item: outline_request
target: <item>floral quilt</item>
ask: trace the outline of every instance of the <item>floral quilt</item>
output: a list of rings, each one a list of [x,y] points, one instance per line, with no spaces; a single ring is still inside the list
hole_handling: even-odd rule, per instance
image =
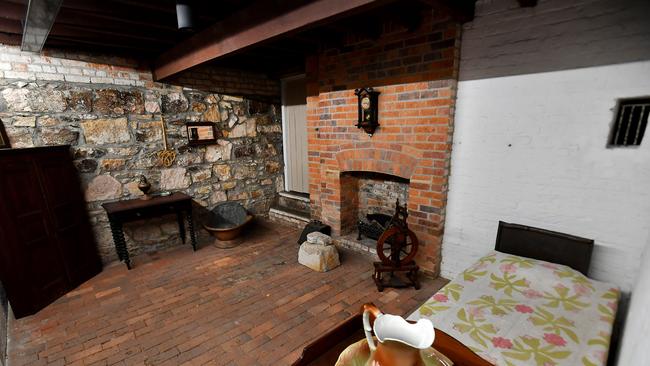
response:
[[[612,285],[590,279],[566,266],[502,253],[494,251],[478,261],[445,286],[410,316],[410,321],[425,317],[431,319],[435,327],[446,332],[466,345],[483,358],[496,365],[512,366],[529,365],[543,366],[564,365],[602,366],[606,364],[611,334],[619,296],[619,289]]]

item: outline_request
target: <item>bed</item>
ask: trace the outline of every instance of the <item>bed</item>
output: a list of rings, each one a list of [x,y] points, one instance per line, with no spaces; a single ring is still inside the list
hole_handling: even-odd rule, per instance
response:
[[[495,250],[481,258],[439,291],[409,316],[409,321],[425,317],[431,319],[436,327],[436,339],[433,346],[446,355],[457,365],[483,365],[490,364],[511,366],[530,365],[565,365],[602,366],[606,363],[619,296],[618,287],[587,278],[593,247],[592,240],[547,230],[499,221]],[[330,351],[330,359],[336,354],[332,348],[340,349],[351,341],[360,339],[351,329],[360,329],[359,320],[356,316],[309,345],[296,365],[333,365],[332,360],[319,364],[319,357]]]
[[[593,241],[555,232],[500,222],[495,250],[482,257],[434,295],[407,319],[414,320],[425,318],[432,320],[436,328],[442,329],[489,362],[498,365],[605,365],[620,291],[613,285],[587,278]]]

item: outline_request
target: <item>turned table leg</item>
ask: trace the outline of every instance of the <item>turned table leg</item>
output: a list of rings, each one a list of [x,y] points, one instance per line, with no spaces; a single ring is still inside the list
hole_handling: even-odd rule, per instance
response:
[[[189,233],[190,233],[191,243],[194,251],[196,251],[197,246],[197,242],[194,227],[192,211],[191,206],[187,211],[187,218]]]
[[[131,270],[131,265],[128,250],[126,245],[126,241],[124,236],[122,224],[114,220],[109,220],[112,234],[116,251],[120,260],[125,262],[127,269]]]

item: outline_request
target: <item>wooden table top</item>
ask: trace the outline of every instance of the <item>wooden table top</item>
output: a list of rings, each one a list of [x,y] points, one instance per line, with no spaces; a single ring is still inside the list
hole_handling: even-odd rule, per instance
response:
[[[173,203],[190,200],[193,198],[182,192],[176,192],[168,196],[155,196],[148,200],[144,200],[139,198],[105,203],[101,205],[109,214],[126,211]]]

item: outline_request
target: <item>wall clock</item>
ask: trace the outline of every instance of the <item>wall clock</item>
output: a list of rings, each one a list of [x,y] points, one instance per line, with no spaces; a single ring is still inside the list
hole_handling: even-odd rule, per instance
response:
[[[378,118],[378,96],[381,92],[376,91],[371,87],[355,89],[355,94],[358,98],[358,122],[355,127],[363,129],[369,136],[372,136],[379,125]]]

